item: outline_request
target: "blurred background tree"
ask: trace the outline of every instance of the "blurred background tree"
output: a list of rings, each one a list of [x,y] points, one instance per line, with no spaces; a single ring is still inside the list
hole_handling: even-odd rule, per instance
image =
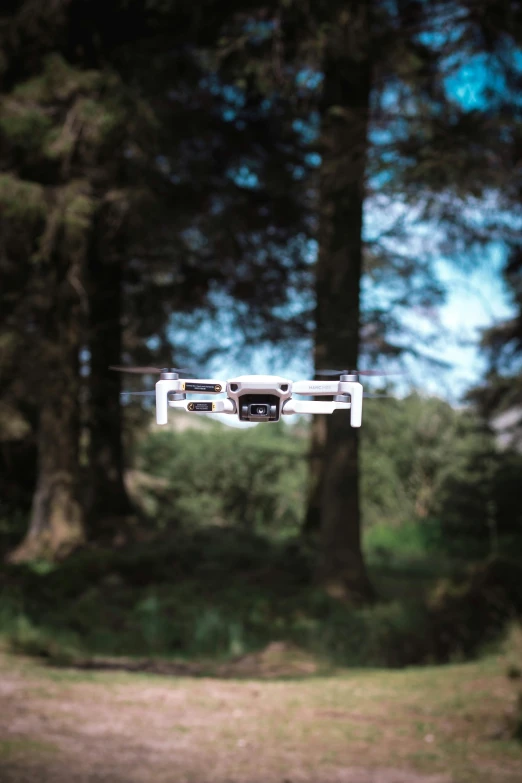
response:
[[[4,133],[7,168],[18,161],[16,176],[40,206],[41,223],[33,228],[35,253],[59,231],[59,209],[68,209],[62,220],[73,220],[76,267],[63,273],[57,282],[69,305],[55,309],[55,295],[39,297],[50,332],[48,352],[38,345],[33,376],[49,378],[44,402],[55,411],[47,415],[39,405],[39,475],[27,540],[13,558],[67,554],[84,536],[83,511],[88,515],[88,536],[115,535],[131,510],[123,483],[119,379],[110,375],[109,364],[120,362],[123,350],[136,356],[160,354],[164,365],[172,362],[171,314],[217,309],[219,294],[239,303],[234,316],[246,339],[258,339],[265,329],[276,343],[277,320],[272,311],[286,302],[292,272],[291,294],[308,272],[298,239],[304,225],[296,187],[284,170],[276,182],[272,177],[288,127],[276,126],[277,116],[267,116],[254,90],[223,85],[205,69],[205,55],[186,35],[192,29],[200,47],[216,33],[216,21],[208,10],[204,22],[175,5],[116,4],[112,10],[124,25],[116,31],[105,8],[97,17],[80,3],[40,10],[22,2],[6,24]],[[86,403],[87,473],[83,504],[78,497],[80,462],[80,354],[88,377],[84,397]],[[4,193],[6,222],[15,213],[17,193],[8,179]],[[63,205],[52,211],[45,199],[46,188],[66,188]],[[256,162],[255,186],[240,180],[247,160]],[[21,58],[30,59],[31,45],[35,48],[33,74],[17,70]],[[68,333],[70,376],[58,348]],[[299,318],[286,323],[284,338],[305,326]],[[29,284],[49,285],[40,266]],[[45,40],[38,36],[39,24],[47,24],[52,32]],[[237,104],[235,124],[227,115],[228,103]],[[54,355],[55,368],[41,365],[47,353]],[[39,136],[31,126],[35,117],[43,120]],[[63,248],[66,265],[72,263],[70,245]],[[121,305],[124,292],[131,311],[128,316]],[[226,215],[234,213],[234,232]],[[7,265],[14,262],[9,247]],[[62,389],[54,377],[63,377]],[[150,339],[159,346],[150,350]]]

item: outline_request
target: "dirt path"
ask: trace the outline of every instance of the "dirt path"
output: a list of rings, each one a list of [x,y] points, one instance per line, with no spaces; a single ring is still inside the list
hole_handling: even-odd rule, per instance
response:
[[[270,783],[460,783],[464,781],[518,783],[522,780],[522,749],[514,742],[486,738],[492,726],[483,719],[509,698],[509,687],[500,673],[468,666],[394,672],[357,672],[335,677],[272,681],[150,676],[109,672],[90,673],[48,669],[24,659],[1,655],[0,660],[0,783]]]

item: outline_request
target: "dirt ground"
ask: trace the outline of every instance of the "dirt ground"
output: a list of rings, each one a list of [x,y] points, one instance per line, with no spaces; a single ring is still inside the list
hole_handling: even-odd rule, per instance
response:
[[[400,671],[351,671],[325,676],[310,673],[294,677],[245,676],[236,678],[178,677],[116,672],[89,672],[47,667],[27,659],[0,653],[0,783],[261,783],[472,783],[522,783],[522,746],[509,738],[505,729],[516,695],[496,662]]]

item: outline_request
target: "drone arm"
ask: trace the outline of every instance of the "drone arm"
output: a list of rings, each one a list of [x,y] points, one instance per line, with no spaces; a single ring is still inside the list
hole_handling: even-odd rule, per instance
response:
[[[337,410],[348,410],[352,407],[350,402],[326,401],[319,401],[315,400],[309,401],[302,401],[293,399],[289,399],[284,404],[282,410],[282,414],[286,415],[293,414],[330,414]],[[354,426],[361,426],[359,425],[351,425]]]
[[[350,422],[352,427],[361,427],[362,423],[363,388],[360,383],[350,383],[351,388],[350,393],[351,401]]]
[[[192,394],[202,393],[207,394],[218,394],[223,392],[225,386],[224,382],[211,379],[170,379],[168,380],[161,380],[156,383],[156,418],[158,424],[163,425],[167,423],[168,419],[168,407],[171,406],[173,401],[168,399],[169,393],[174,393],[180,395],[184,398],[187,393]],[[186,403],[184,399],[174,401],[176,402]],[[184,404],[173,406],[176,407],[184,407]],[[223,412],[232,412],[225,409]]]
[[[360,427],[362,423],[363,386],[359,383],[351,381],[336,381],[332,382],[312,381],[299,381],[292,384],[292,393],[310,396],[333,395],[348,395],[351,402],[322,402],[318,401],[302,402],[295,400],[288,400],[283,409],[283,413],[332,413],[335,409],[351,408],[350,421],[352,427]],[[293,406],[297,410],[289,410]],[[305,411],[302,405],[307,406]]]
[[[340,394],[340,381],[313,381],[305,380],[301,381],[293,382],[292,387],[292,393],[295,394],[311,396],[330,395]],[[349,384],[344,383],[341,385],[345,386]]]
[[[169,392],[179,392],[179,380],[161,380],[156,383],[156,419],[158,425],[162,425],[167,424],[168,418],[168,396]]]

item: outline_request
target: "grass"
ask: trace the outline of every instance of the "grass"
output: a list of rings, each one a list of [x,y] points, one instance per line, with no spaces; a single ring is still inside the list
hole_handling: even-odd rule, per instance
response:
[[[268,547],[263,540],[228,539],[222,532],[214,538],[209,532],[156,548],[153,544],[115,552],[82,552],[54,569],[6,568],[1,576],[0,624],[7,651],[0,655],[2,706],[0,713],[0,779],[9,783],[30,780],[36,768],[42,783],[61,783],[73,767],[78,780],[109,779],[114,783],[203,783],[211,779],[215,783],[284,783],[518,783],[522,778],[522,745],[515,737],[522,722],[518,691],[522,649],[520,626],[513,625],[499,653],[479,660],[442,666],[429,665],[430,652],[442,643],[441,660],[478,654],[505,585],[520,586],[520,571],[503,561],[485,566],[461,586],[438,584],[437,564],[418,560],[371,564],[375,583],[386,584],[387,600],[366,608],[345,607],[311,585],[305,555],[288,544]],[[95,655],[151,658],[160,674],[90,671],[69,668],[72,662]],[[43,666],[19,653],[41,657],[53,666]],[[164,662],[173,676],[160,676]]]
[[[40,756],[41,754],[54,753],[58,750],[57,746],[47,742],[36,741],[29,739],[16,739],[14,740],[0,740],[0,766],[3,761],[19,758],[25,758],[29,756]]]
[[[31,714],[31,724],[10,741],[16,755],[21,748],[28,765],[41,762],[45,783],[58,783],[68,763],[81,770],[85,760],[84,737],[88,735],[93,777],[109,769],[111,781],[200,781],[266,783],[329,781],[425,783],[433,774],[453,783],[516,783],[522,779],[522,743],[503,737],[495,739],[517,697],[505,675],[506,657],[498,655],[473,663],[400,670],[339,670],[327,676],[305,676],[298,680],[274,679],[165,678],[121,673],[85,673],[45,668],[24,659],[3,656],[0,660],[1,681],[18,683],[0,715],[0,729],[11,722],[11,712]],[[45,758],[48,743],[57,744],[52,757]]]

